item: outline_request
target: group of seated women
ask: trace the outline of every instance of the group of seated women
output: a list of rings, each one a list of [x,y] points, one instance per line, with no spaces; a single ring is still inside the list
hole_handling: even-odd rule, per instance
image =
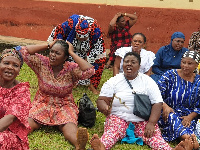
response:
[[[131,122],[135,127],[135,135],[142,138],[145,144],[149,145],[152,149],[183,149],[187,150],[194,149],[198,149],[199,145],[194,132],[198,114],[200,114],[199,96],[200,76],[194,72],[196,69],[200,60],[198,53],[194,51],[189,51],[183,47],[185,36],[180,32],[176,32],[172,35],[170,45],[162,47],[155,56],[152,52],[146,51],[143,47],[146,41],[146,37],[141,33],[133,34],[132,47],[121,48],[116,51],[116,59],[114,69],[114,77],[110,78],[102,87],[97,103],[98,110],[106,116],[106,120],[103,134],[100,139],[95,133],[91,140],[91,147],[95,150],[106,150],[111,149],[114,144],[126,136],[126,130]],[[76,150],[84,150],[88,139],[87,129],[77,127],[78,112],[78,108],[74,101],[72,90],[78,81],[90,78],[95,72],[94,67],[89,63],[74,53],[72,44],[63,40],[55,40],[47,45],[37,45],[19,46],[13,49],[7,49],[2,52],[0,59],[0,149],[29,149],[27,134],[39,128],[43,125],[57,126],[63,134],[66,139],[75,146]],[[29,83],[20,83],[16,78],[24,61],[37,75],[39,87],[31,106],[29,87]],[[132,90],[129,86],[129,82],[136,93],[148,95],[152,106],[150,117],[146,120],[133,114],[134,104],[134,96]],[[181,142],[174,148],[173,148],[165,141],[171,141],[180,138]],[[50,49],[49,57],[37,53]],[[153,65],[154,76],[160,76],[157,81],[150,73]],[[70,55],[76,63],[67,61]],[[175,62],[172,66],[171,62]],[[162,133],[159,129],[162,128]]]

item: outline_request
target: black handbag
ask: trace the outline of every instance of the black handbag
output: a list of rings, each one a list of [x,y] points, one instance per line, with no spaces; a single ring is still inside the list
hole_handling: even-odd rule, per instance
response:
[[[148,95],[142,94],[138,94],[134,91],[132,92],[134,95],[134,105],[133,114],[137,116],[146,120],[148,120],[150,116],[151,112],[151,110],[152,106]],[[133,88],[128,79],[124,76],[131,89],[133,90]]]
[[[78,123],[84,126],[84,127],[88,127],[90,128],[94,126],[95,125],[96,117],[96,109],[93,104],[89,97],[88,97],[86,93],[84,93],[82,98],[79,99],[78,104],[79,110],[78,119]]]

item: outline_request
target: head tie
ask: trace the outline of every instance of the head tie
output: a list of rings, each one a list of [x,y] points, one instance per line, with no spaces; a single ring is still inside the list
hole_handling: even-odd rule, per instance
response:
[[[90,27],[89,22],[88,24],[87,20],[83,19],[79,19],[79,21],[77,25],[76,26],[76,33],[79,38],[84,38],[89,37],[89,33]]]
[[[19,51],[21,48],[21,46],[16,46],[18,47],[15,47],[11,49],[7,49],[3,50],[3,51],[0,57],[0,61],[4,58],[8,56],[13,56],[17,58],[18,60],[19,58],[20,63],[20,67],[22,67],[23,63],[23,58],[20,52]]]
[[[176,38],[183,38],[185,41],[185,35],[181,32],[174,32],[171,37],[171,41]]]
[[[199,54],[195,51],[187,51],[183,54],[182,58],[188,57],[191,58],[197,62],[195,63],[198,63],[199,65],[200,58]]]

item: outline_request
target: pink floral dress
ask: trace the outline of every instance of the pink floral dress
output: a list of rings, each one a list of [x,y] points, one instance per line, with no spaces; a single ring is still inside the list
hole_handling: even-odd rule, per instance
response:
[[[66,62],[63,66],[63,68],[57,76],[55,77],[52,69],[49,62],[49,58],[40,54],[30,55],[27,50],[26,47],[22,47],[21,52],[23,56],[24,60],[32,69],[36,73],[38,80],[38,84],[39,88],[37,92],[33,101],[31,111],[30,109],[29,117],[33,118],[36,121],[42,124],[47,125],[58,125],[65,124],[70,122],[77,125],[78,113],[79,113],[78,108],[74,101],[73,95],[72,94],[72,90],[74,86],[80,80],[86,79],[91,77],[95,72],[93,67],[85,71],[81,71],[81,70],[77,63],[70,62]]]
[[[13,87],[9,89],[0,87],[0,119],[9,114],[16,116],[17,118],[5,131],[1,132],[0,133],[0,149],[3,150],[9,150],[13,149],[18,150],[25,150],[29,149],[28,139],[27,135],[30,129],[29,123],[28,122],[28,118],[29,112],[31,105],[30,94],[29,87],[30,89],[29,83],[25,82],[27,83],[20,83]]]

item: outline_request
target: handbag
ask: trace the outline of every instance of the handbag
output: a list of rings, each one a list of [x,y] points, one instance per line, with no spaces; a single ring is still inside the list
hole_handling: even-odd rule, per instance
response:
[[[142,94],[138,94],[134,91],[132,86],[128,79],[124,76],[126,80],[130,87],[133,91],[132,93],[134,94],[134,105],[133,114],[137,116],[146,120],[148,120],[150,116],[151,112],[151,110],[152,106],[148,95]]]
[[[94,126],[95,125],[96,117],[96,109],[93,104],[89,97],[88,97],[86,93],[84,93],[82,99],[81,97],[78,101],[79,112],[78,117],[78,123],[85,127],[89,127],[90,128]]]

